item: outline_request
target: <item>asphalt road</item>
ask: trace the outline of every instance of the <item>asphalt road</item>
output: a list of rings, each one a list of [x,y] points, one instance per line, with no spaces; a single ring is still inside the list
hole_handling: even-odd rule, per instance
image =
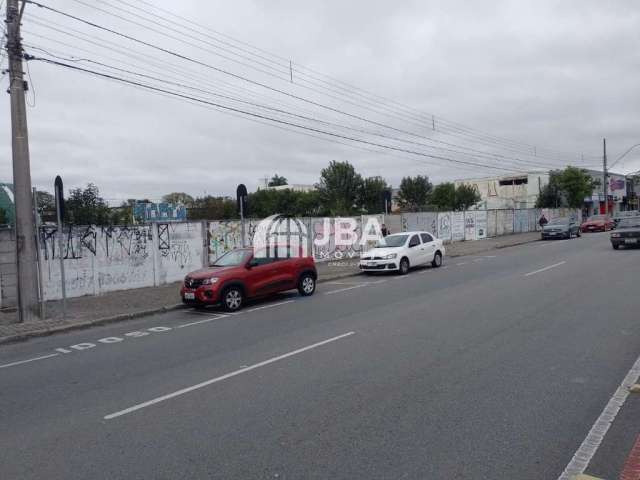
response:
[[[304,298],[291,294],[255,303],[236,315],[179,311],[118,324],[67,333],[0,347],[0,479],[169,479],[186,478],[253,479],[558,479],[640,354],[640,297],[637,293],[640,250],[612,251],[605,234],[593,234],[569,241],[539,242],[480,255],[445,260],[445,268],[416,270],[406,277],[388,276],[356,277],[320,285],[314,297]],[[625,413],[625,405],[587,472],[614,478],[640,428],[639,418]]]

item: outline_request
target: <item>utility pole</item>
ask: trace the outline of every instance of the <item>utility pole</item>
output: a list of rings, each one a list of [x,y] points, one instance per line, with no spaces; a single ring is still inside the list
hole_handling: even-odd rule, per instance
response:
[[[607,166],[606,143],[606,139],[603,138],[603,187],[605,207],[605,215],[607,218],[609,214],[608,197],[608,179]]]
[[[9,61],[10,97],[12,132],[12,147],[14,195],[16,216],[17,276],[18,306],[18,322],[24,322],[34,319],[38,304],[37,257],[36,252],[29,150],[25,98],[25,84],[23,78],[23,56],[20,31],[21,13],[18,0],[7,0],[6,14],[7,34],[7,49]]]

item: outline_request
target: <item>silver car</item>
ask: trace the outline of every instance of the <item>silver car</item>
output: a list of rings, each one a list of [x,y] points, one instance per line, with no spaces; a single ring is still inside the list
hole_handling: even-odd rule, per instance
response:
[[[541,235],[543,240],[559,238],[569,239],[573,237],[580,237],[581,233],[580,226],[574,218],[566,217],[560,217],[551,220],[547,224],[543,226]]]

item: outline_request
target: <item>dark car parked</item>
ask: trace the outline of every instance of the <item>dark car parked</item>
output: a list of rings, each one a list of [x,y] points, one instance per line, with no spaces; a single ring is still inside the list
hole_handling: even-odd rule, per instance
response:
[[[543,240],[558,238],[570,239],[574,236],[579,237],[581,236],[581,231],[578,222],[573,218],[563,217],[553,219],[543,226],[541,236]]]
[[[279,258],[265,255],[254,255],[253,249],[237,249],[228,252],[219,258],[209,267],[189,273],[185,278],[180,293],[184,303],[199,306],[214,304],[222,304],[223,308],[230,311],[239,310],[246,299],[264,296],[278,292],[294,289],[298,289],[300,294],[306,296],[311,295],[315,292],[317,273],[313,257],[304,256]]]
[[[629,247],[640,246],[640,217],[629,217],[620,220],[616,231],[611,233],[610,240],[613,248],[617,250],[622,244],[625,248]]]

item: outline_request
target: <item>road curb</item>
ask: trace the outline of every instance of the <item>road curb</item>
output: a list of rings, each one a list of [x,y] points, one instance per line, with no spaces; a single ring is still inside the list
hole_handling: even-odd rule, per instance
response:
[[[175,305],[164,306],[160,308],[150,309],[123,314],[116,315],[109,317],[104,317],[94,320],[89,320],[76,323],[65,324],[46,327],[31,331],[0,337],[0,345],[5,344],[18,342],[27,340],[31,338],[41,337],[74,330],[78,330],[122,321],[129,320],[180,309],[185,308],[184,304],[180,303]]]
[[[179,303],[174,305],[164,306],[159,308],[149,309],[106,317],[74,323],[64,324],[41,328],[31,331],[0,337],[0,345],[5,344],[14,343],[27,340],[31,338],[41,337],[76,330],[134,319],[185,308],[185,304]],[[334,275],[327,278],[318,279],[318,283],[321,283],[342,278],[359,275],[360,271]]]

